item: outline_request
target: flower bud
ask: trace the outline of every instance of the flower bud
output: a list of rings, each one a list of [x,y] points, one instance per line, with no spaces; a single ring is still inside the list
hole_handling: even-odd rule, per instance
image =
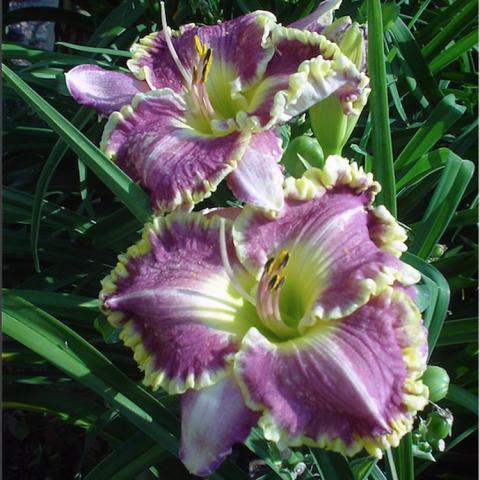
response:
[[[325,30],[323,34],[330,40],[335,42],[340,48],[343,54],[344,54],[352,61],[359,71],[365,71],[366,63],[366,50],[367,46],[366,37],[366,26],[358,24],[357,22],[352,23],[349,17],[342,17],[334,22],[328,27]]]
[[[453,423],[453,416],[449,410],[445,409],[440,409],[432,412],[429,417],[427,423],[428,432],[427,437],[428,441],[431,443],[435,440],[440,440],[445,438],[451,434],[451,430]]]
[[[436,366],[428,366],[423,376],[422,380],[425,385],[429,388],[429,399],[434,402],[441,400],[447,395],[449,386],[449,377],[447,372],[443,368]]]
[[[364,76],[362,83],[344,91],[341,89],[315,105],[309,110],[312,128],[317,139],[321,145],[326,156],[333,154],[341,154],[344,146],[348,140],[357,122],[363,107],[366,103],[369,92],[368,83],[368,78]],[[367,50],[366,27],[357,23],[352,23],[349,17],[342,17],[326,27],[322,34],[339,46],[341,50],[352,62],[360,72],[365,72],[366,66],[366,54]]]
[[[289,174],[297,178],[301,177],[307,168],[312,167],[322,168],[324,164],[324,156],[322,148],[314,137],[300,136],[291,141],[288,145],[284,153],[281,161]]]

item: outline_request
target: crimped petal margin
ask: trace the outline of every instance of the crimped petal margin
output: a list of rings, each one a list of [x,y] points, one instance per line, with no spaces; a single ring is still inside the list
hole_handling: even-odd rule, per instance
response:
[[[400,226],[391,213],[382,205],[371,208],[369,212],[369,230],[372,241],[383,251],[390,253],[398,258],[408,249],[405,243],[408,237],[404,228]]]
[[[118,164],[124,171],[150,191],[153,207],[159,214],[179,209],[191,210],[195,204],[210,196],[217,186],[236,166],[243,154],[250,140],[250,132],[234,132],[221,136],[205,135],[193,129],[186,123],[187,107],[183,98],[168,88],[135,95],[131,104],[110,115],[102,137],[101,148],[110,159]]]
[[[397,346],[392,350],[375,349],[373,345],[362,353],[357,351],[358,357],[352,356],[357,340],[354,330],[363,311],[357,311],[343,335],[343,340],[335,340],[336,328],[342,329],[341,322],[349,322],[348,318],[314,330],[302,337],[277,345],[270,342],[255,329],[250,329],[234,359],[234,372],[247,404],[251,409],[264,412],[259,422],[267,439],[277,442],[281,447],[306,445],[319,447],[353,456],[363,448],[371,455],[381,459],[383,449],[397,446],[404,434],[411,430],[416,413],[428,404],[428,388],[422,384],[421,377],[426,367],[426,331],[422,324],[420,312],[408,295],[400,288],[389,287],[381,295],[371,301],[395,310],[395,320],[389,326]],[[348,371],[357,372],[352,383],[355,387],[351,396],[343,394],[343,401],[354,403],[342,407],[338,402],[347,387],[343,381],[335,383],[327,375],[327,370],[336,365],[343,376]],[[381,373],[383,368],[381,360],[382,355],[396,355],[387,368],[391,372],[378,383],[380,373],[362,369],[361,365],[376,358]],[[355,420],[355,412],[364,408],[368,411],[371,433],[366,430],[356,432],[345,425],[337,425],[331,418],[335,411],[337,422],[346,422],[348,417],[358,425],[368,423],[362,415]],[[302,360],[302,355],[313,345],[312,340],[315,330],[320,337],[320,345],[329,346],[323,353],[324,359],[322,363],[315,364],[314,353]],[[378,336],[372,328],[372,340],[373,344],[383,335],[385,317],[380,315],[375,319]],[[352,349],[347,367],[337,355],[343,358],[342,347]],[[402,379],[400,387],[394,383],[387,385],[392,375]],[[374,400],[372,386],[378,389],[381,401]],[[387,402],[383,388],[391,395]],[[327,362],[328,349],[331,355],[331,363]],[[368,389],[367,399],[362,400],[362,391],[365,395]],[[371,333],[359,330],[359,336]],[[336,436],[330,433],[336,429],[340,432]],[[290,363],[285,363],[286,357],[292,357]],[[332,379],[339,373],[334,370]],[[282,371],[282,362],[286,365]]]
[[[379,186],[370,173],[366,173],[354,163],[349,164],[347,160],[338,156],[329,156],[323,169],[309,169],[301,179],[287,178],[284,183],[285,205],[275,219],[248,205],[234,222],[233,237],[239,259],[257,279],[261,277],[269,258],[274,258],[283,248],[289,252],[289,263],[282,272],[283,280],[280,295],[280,308],[290,319],[290,326],[297,325],[302,331],[321,320],[341,318],[352,313],[386,288],[397,282],[406,286],[416,283],[420,278],[419,273],[390,253],[393,247],[398,247],[392,232],[392,243],[385,237],[383,243],[373,237],[380,235],[383,230],[376,227],[371,234],[370,208]]]
[[[366,172],[354,162],[350,163],[347,159],[337,155],[332,155],[327,158],[323,169],[313,168],[307,170],[301,178],[290,177],[284,178],[283,190],[285,199],[300,203],[321,198],[329,191],[345,187],[358,195],[365,195],[365,202],[367,208],[371,206],[376,195],[381,189],[380,184],[373,180],[373,175]],[[241,262],[248,268],[251,273],[257,277],[261,274],[260,270],[268,258],[265,246],[260,250],[253,251],[249,246],[248,234],[253,222],[265,213],[248,204],[234,223],[233,235],[237,253]],[[270,238],[269,243],[272,250],[280,247],[276,243],[276,238]],[[281,211],[277,217],[280,221],[285,212]],[[272,218],[266,217],[264,222],[269,222]]]
[[[144,384],[156,390],[161,386],[171,394],[182,393],[191,388],[198,389],[214,384],[226,376],[229,358],[237,349],[239,340],[250,326],[252,307],[244,305],[244,301],[232,286],[224,270],[218,245],[220,218],[216,216],[207,217],[201,213],[176,213],[165,217],[156,217],[153,223],[145,226],[142,239],[120,256],[117,266],[102,282],[100,297],[102,308],[112,326],[123,328],[119,337],[134,351],[134,357],[144,374]],[[227,248],[233,257],[233,248],[230,242]]]
[[[138,42],[133,44],[130,50],[132,58],[127,61],[127,65],[131,72],[140,80],[145,80],[152,89],[161,88],[170,88],[177,92],[181,91],[184,83],[184,80],[177,67],[168,50],[163,32],[159,31],[147,35],[141,38]],[[181,56],[180,59],[186,68],[191,68],[194,57],[194,46],[192,41],[189,49],[185,49],[186,45],[178,52]],[[179,31],[171,31],[172,41],[176,44],[185,33],[195,29],[195,24],[188,24],[180,27]],[[156,72],[154,66],[157,61],[164,66],[160,72]]]
[[[212,70],[209,76],[213,80],[208,87],[214,95],[216,90],[224,90],[228,87],[234,93],[246,88],[262,76],[267,64],[273,53],[273,48],[267,40],[271,30],[275,26],[276,18],[272,13],[264,11],[256,11],[216,25],[205,26],[185,25],[178,31],[171,31],[173,47],[186,71],[191,74],[197,55],[194,36],[198,37],[200,43],[211,49],[213,57]],[[184,82],[167,48],[163,31],[149,34],[131,47],[132,58],[128,63],[128,67],[139,79],[146,80],[152,88],[169,87],[179,92]]]
[[[340,47],[318,33],[278,26],[271,32],[271,42],[277,52],[268,65],[263,82],[259,84],[253,96],[249,110],[250,116],[258,118],[258,124],[267,129],[278,123],[289,121],[294,116],[306,110],[333,93],[337,95],[345,112],[349,114],[359,114],[366,103],[369,91],[368,86],[369,80],[365,73],[359,71],[350,59],[342,53]],[[303,56],[299,55],[303,50]]]

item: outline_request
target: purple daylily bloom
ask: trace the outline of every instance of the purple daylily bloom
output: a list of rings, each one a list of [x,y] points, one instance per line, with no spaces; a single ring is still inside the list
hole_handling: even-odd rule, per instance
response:
[[[132,59],[127,62],[131,73],[112,72],[84,65],[72,69],[67,75],[67,84],[72,95],[78,102],[110,116],[105,129],[101,145],[104,152],[135,180],[149,190],[155,210],[159,212],[191,208],[212,193],[225,177],[230,188],[239,199],[271,211],[281,210],[283,203],[282,187],[283,175],[278,163],[282,154],[281,143],[274,126],[289,120],[332,94],[337,94],[346,109],[362,95],[359,86],[365,84],[365,77],[333,41],[313,31],[284,27],[276,23],[275,17],[269,12],[258,11],[217,25],[205,26],[186,25],[173,33],[167,26],[161,31],[146,36],[132,47]]]
[[[282,187],[283,206],[276,216],[249,204],[242,209],[220,209],[208,212],[174,212],[145,227],[142,240],[119,257],[119,264],[102,283],[101,302],[111,324],[122,328],[121,337],[145,373],[144,383],[154,389],[162,387],[172,394],[182,394],[182,420],[181,459],[192,474],[209,475],[222,461],[234,443],[243,441],[257,422],[266,437],[282,446],[315,445],[352,456],[364,447],[370,455],[381,456],[381,450],[398,444],[401,437],[411,429],[415,413],[426,405],[429,392],[420,379],[426,367],[427,342],[420,313],[415,303],[415,284],[420,277],[418,272],[398,259],[405,248],[406,233],[385,208],[371,206],[379,186],[368,173],[340,156],[329,156],[323,169],[309,169],[301,179],[286,178]]]

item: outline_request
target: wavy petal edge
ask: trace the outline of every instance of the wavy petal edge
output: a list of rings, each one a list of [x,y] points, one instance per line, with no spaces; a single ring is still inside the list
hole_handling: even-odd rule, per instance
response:
[[[123,313],[111,311],[103,307],[103,298],[116,292],[116,283],[119,278],[128,276],[128,264],[129,260],[146,254],[152,250],[149,236],[152,231],[159,234],[169,228],[169,223],[175,220],[184,220],[195,217],[195,221],[205,226],[220,224],[220,218],[216,215],[209,217],[200,212],[187,213],[183,212],[175,212],[165,217],[155,217],[152,222],[145,225],[142,233],[142,237],[138,242],[127,249],[126,253],[118,255],[118,262],[115,267],[101,282],[102,288],[99,294],[100,309],[106,316],[109,323],[116,328],[121,328],[119,338],[123,341],[124,345],[132,350],[134,358],[140,369],[144,374],[143,385],[150,387],[155,391],[161,387],[170,394],[180,394],[190,389],[198,390],[215,384],[229,375],[228,366],[215,372],[204,371],[199,377],[191,373],[185,380],[174,377],[170,379],[165,371],[156,367],[153,355],[149,354],[143,345],[142,336],[135,330],[132,319]],[[231,222],[226,219],[224,221]]]
[[[349,446],[339,437],[331,438],[326,435],[320,435],[315,439],[302,435],[292,438],[280,427],[264,405],[255,401],[250,394],[247,384],[242,380],[242,372],[239,364],[243,354],[250,348],[258,346],[258,339],[264,338],[256,329],[252,328],[251,333],[244,338],[240,350],[234,357],[234,374],[243,395],[245,403],[250,409],[264,413],[258,422],[267,440],[274,441],[282,448],[291,446],[295,447],[304,445],[322,448],[349,456],[353,456],[364,449],[371,455],[380,459],[383,455],[382,450],[398,446],[402,437],[412,429],[416,413],[422,410],[429,403],[429,394],[428,387],[424,385],[421,378],[427,366],[426,361],[426,351],[421,350],[426,344],[426,331],[423,325],[421,315],[411,298],[406,293],[388,286],[380,295],[387,295],[393,300],[400,296],[410,307],[410,312],[402,329],[412,343],[408,347],[402,348],[402,356],[407,369],[407,375],[404,382],[404,393],[402,401],[405,412],[389,420],[390,433],[373,437],[355,437],[353,442]]]
[[[297,72],[290,75],[287,89],[276,92],[270,113],[272,118],[264,128],[269,128],[274,124],[290,120],[292,116],[287,110],[289,105],[294,106],[301,99],[305,85],[317,81],[330,75],[341,73],[346,83],[351,82],[357,86],[354,90],[347,92],[342,87],[338,91],[338,95],[345,113],[359,115],[366,103],[370,92],[368,76],[364,72],[359,72],[353,63],[341,50],[337,44],[329,40],[324,36],[314,32],[281,26],[279,25],[272,32],[272,45],[282,40],[295,40],[307,44],[317,44],[323,54],[313,59],[303,61],[300,65]],[[312,104],[301,110],[309,108]]]
[[[157,214],[171,212],[181,209],[187,211],[191,211],[197,203],[199,203],[207,198],[216,191],[217,187],[223,179],[233,171],[243,156],[249,144],[251,136],[251,132],[245,132],[239,137],[237,149],[233,150],[230,159],[223,170],[214,178],[209,180],[204,179],[201,184],[201,187],[196,190],[190,189],[179,190],[174,199],[168,202],[152,202],[152,206]],[[116,152],[108,149],[108,142],[112,133],[115,129],[119,122],[123,121],[134,115],[136,107],[143,101],[147,100],[152,97],[173,96],[180,104],[184,104],[182,97],[169,88],[163,88],[144,93],[138,93],[133,99],[130,105],[126,105],[119,111],[113,112],[109,117],[104,129],[100,144],[100,148],[111,161],[116,162]]]

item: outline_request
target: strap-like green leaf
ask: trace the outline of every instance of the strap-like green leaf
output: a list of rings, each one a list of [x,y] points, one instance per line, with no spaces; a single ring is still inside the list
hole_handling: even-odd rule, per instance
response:
[[[147,195],[122,171],[112,162],[106,158],[100,150],[44,99],[32,89],[17,75],[8,67],[3,65],[3,74],[9,84],[38,114],[41,118],[47,122],[50,126],[80,158],[87,165],[143,224],[151,214],[150,203]]]
[[[178,424],[158,400],[137,385],[118,369],[102,354],[75,332],[47,313],[28,302],[8,292],[4,292],[3,305],[3,332],[45,358],[73,378],[103,397],[106,402],[116,407],[123,416],[161,445],[172,454],[177,455],[178,441],[174,434],[178,434]]]
[[[371,81],[370,109],[372,122],[372,147],[373,151],[372,170],[376,179],[382,184],[382,190],[377,197],[378,202],[385,205],[395,217],[396,213],[396,195],[391,136],[389,121],[389,113],[385,63],[383,29],[381,8],[379,0],[367,0],[369,33],[368,38],[368,69]]]
[[[442,137],[458,119],[462,116],[465,111],[465,107],[456,104],[454,95],[448,95],[440,101],[440,102],[431,113],[426,120],[396,159],[395,164],[395,169],[408,166],[411,168],[414,162],[429,151]]]

